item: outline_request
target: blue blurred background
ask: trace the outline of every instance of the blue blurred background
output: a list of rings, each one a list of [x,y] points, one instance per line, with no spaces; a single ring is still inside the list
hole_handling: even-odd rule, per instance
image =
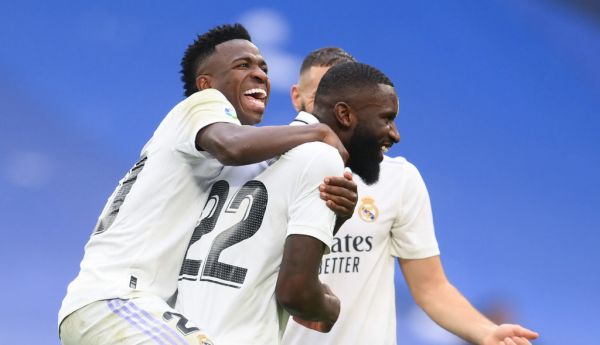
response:
[[[238,20],[246,24],[269,63],[273,89],[265,124],[286,124],[294,114],[288,95],[304,55],[317,47],[340,46],[387,73],[397,86],[401,107],[397,123],[403,139],[391,152],[406,157],[418,166],[429,188],[443,261],[450,280],[477,306],[487,313],[502,314],[508,321],[522,323],[542,333],[540,344],[599,344],[600,229],[600,4],[596,1],[537,1],[501,0],[352,2],[344,1],[267,2],[260,4],[238,1],[205,2],[184,0],[175,2],[129,1],[4,1],[0,2],[0,218],[1,294],[4,306],[0,318],[0,344],[57,344],[56,314],[68,283],[76,274],[84,246],[101,209],[117,182],[137,159],[140,149],[168,110],[183,98],[178,65],[184,49],[196,36],[215,25]],[[457,339],[438,329],[414,306],[401,277],[397,276],[398,339],[400,345],[459,344]]]

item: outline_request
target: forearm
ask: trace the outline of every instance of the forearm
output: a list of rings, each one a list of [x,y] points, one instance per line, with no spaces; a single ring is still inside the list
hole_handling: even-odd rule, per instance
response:
[[[484,337],[489,334],[491,330],[497,326],[476,310],[460,292],[452,285],[448,281],[421,293],[421,296],[415,298],[420,307],[427,313],[430,318],[443,328],[469,342],[475,344],[482,344]]]
[[[327,287],[321,283],[318,277],[318,269],[324,249],[324,244],[317,239],[304,235],[290,235],[286,241],[284,248],[284,252],[276,286],[275,292],[278,303],[292,315],[308,321],[322,321],[335,322],[339,313],[339,301]]]
[[[301,126],[270,126],[262,127],[242,126],[220,123],[211,125],[199,132],[196,141],[198,148],[209,152],[222,163],[226,165],[245,165],[260,162],[284,153],[289,150],[304,143],[323,140],[328,132],[324,125],[320,124]]]

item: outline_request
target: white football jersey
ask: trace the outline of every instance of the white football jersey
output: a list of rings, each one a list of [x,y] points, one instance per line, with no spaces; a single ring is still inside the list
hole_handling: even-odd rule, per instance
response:
[[[272,345],[279,343],[289,316],[276,302],[275,288],[286,237],[292,234],[300,234],[315,237],[328,247],[332,244],[335,215],[320,198],[318,188],[326,176],[340,176],[343,172],[343,161],[335,148],[320,142],[313,142],[298,146],[284,154],[268,168],[257,176],[237,167],[225,167],[212,188],[200,221],[191,241],[181,270],[176,308],[192,321],[204,328],[217,345],[243,344]]]
[[[192,95],[175,106],[166,116],[142,150],[140,160],[121,181],[109,199],[87,244],[78,275],[70,284],[59,313],[59,323],[72,312],[92,302],[105,299],[134,296],[136,292],[151,293],[166,300],[176,291],[178,273],[189,241],[202,208],[211,179],[219,174],[223,166],[207,153],[198,151],[195,145],[195,138],[198,131],[208,125],[217,122],[239,123],[234,109],[222,93],[214,89],[208,89]]]
[[[379,182],[368,187],[358,176],[354,177],[358,187],[358,202],[354,216],[344,224],[336,235],[330,254],[323,257],[320,269],[320,280],[330,286],[341,302],[341,311],[337,321],[330,333],[321,333],[310,330],[292,321],[288,324],[281,344],[288,345],[320,344],[396,344],[396,322],[394,272],[394,258],[418,259],[439,255],[438,245],[435,236],[429,197],[425,184],[416,167],[402,157],[385,157],[382,162]],[[313,123],[317,120],[308,113],[300,113],[295,122]]]

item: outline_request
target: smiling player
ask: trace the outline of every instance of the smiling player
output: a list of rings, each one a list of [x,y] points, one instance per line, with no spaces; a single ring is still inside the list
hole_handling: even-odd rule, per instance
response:
[[[435,322],[454,334],[474,344],[489,345],[528,345],[538,334],[520,326],[507,324],[497,326],[480,314],[447,279],[443,270],[433,226],[432,212],[427,189],[416,167],[402,157],[385,157],[382,162],[369,162],[376,169],[381,165],[381,180],[372,186],[363,176],[357,180],[360,203],[355,216],[344,224],[334,238],[331,254],[323,257],[319,271],[319,278],[337,293],[342,303],[342,309],[335,327],[327,335],[306,328],[304,323],[289,322],[282,344],[286,345],[318,344],[323,345],[352,344],[396,344],[396,319],[394,281],[394,259],[398,257],[405,279],[416,302]],[[312,112],[317,85],[325,73],[333,66],[355,59],[341,48],[329,47],[314,50],[303,60],[298,84],[292,87],[291,96],[294,107],[301,112],[293,124],[315,123],[314,117],[306,112]],[[381,154],[386,152],[390,142],[381,141]],[[350,151],[351,161],[355,160],[357,153]]]
[[[250,344],[278,344],[289,315],[307,327],[323,332],[329,331],[337,319],[341,302],[326,285],[319,283],[318,267],[325,249],[331,248],[335,220],[332,214],[320,200],[319,184],[327,175],[341,175],[344,163],[330,146],[319,143],[307,143],[288,151],[268,168],[257,166],[255,172],[246,167],[226,167],[211,188],[211,194],[190,243],[181,272],[177,308],[197,324],[203,325],[219,345]],[[383,73],[366,64],[352,63],[336,66],[325,75],[317,93],[314,115],[306,114],[314,124],[325,123],[333,129],[350,152],[348,165],[366,181],[375,182],[379,176],[378,164],[383,157],[381,150],[399,139],[393,120],[398,108],[397,96],[392,83]]]
[[[164,302],[175,292],[180,267],[197,220],[201,213],[210,183],[223,169],[223,164],[238,165],[261,161],[283,153],[300,144],[312,141],[323,141],[333,144],[345,155],[345,150],[334,132],[324,124],[305,129],[295,129],[287,126],[255,128],[250,126],[260,122],[269,96],[270,86],[265,62],[242,25],[224,25],[213,29],[197,38],[188,48],[182,62],[182,72],[187,98],[175,106],[166,116],[142,150],[139,160],[120,183],[108,201],[86,246],[79,274],[70,284],[59,313],[60,336],[63,344],[211,344],[206,335]]]

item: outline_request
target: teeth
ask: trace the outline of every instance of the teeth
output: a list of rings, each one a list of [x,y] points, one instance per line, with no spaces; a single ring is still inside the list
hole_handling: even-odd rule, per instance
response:
[[[256,104],[264,105],[264,102],[260,100],[252,98],[249,101]]]
[[[262,89],[258,88],[253,88],[255,89],[251,89],[244,92],[244,95],[259,94],[263,95],[261,96],[266,96],[266,91]]]
[[[387,146],[382,146],[381,149],[383,153],[387,153],[389,149]]]

